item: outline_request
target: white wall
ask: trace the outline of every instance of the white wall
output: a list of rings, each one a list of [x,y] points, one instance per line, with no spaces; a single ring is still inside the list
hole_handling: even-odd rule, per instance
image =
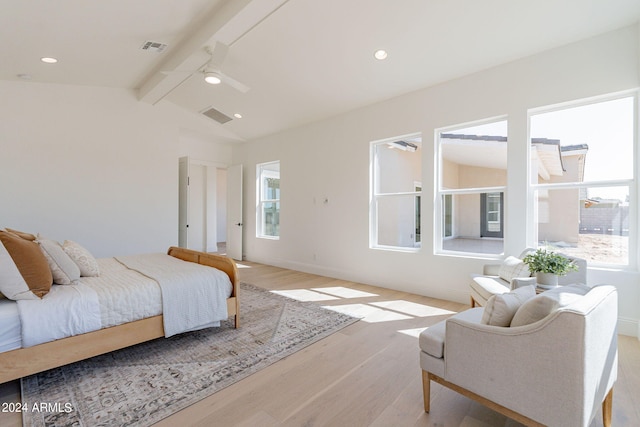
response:
[[[205,120],[165,103],[154,106],[138,102],[133,92],[117,89],[24,82],[0,81],[0,227],[9,227],[42,234],[56,240],[76,240],[98,257],[167,250],[168,246],[177,244],[177,208],[179,137],[181,129],[187,128],[206,133],[208,128]]]
[[[245,207],[255,206],[255,164],[279,159],[281,163],[281,235],[278,241],[255,238],[255,214],[250,207],[245,210],[245,254],[247,259],[467,303],[469,275],[480,271],[485,259],[434,255],[429,243],[433,240],[434,206],[434,133],[437,128],[505,115],[509,117],[509,163],[523,166],[508,169],[507,182],[505,254],[518,254],[533,237],[531,212],[527,211],[527,109],[636,88],[640,82],[637,27],[633,26],[419,91],[332,118],[250,142],[234,151],[235,160],[245,163]],[[369,248],[369,142],[410,133],[421,133],[423,137],[423,206],[422,251],[415,253],[374,250]],[[617,284],[621,294],[620,315],[622,332],[636,335],[640,316],[640,279],[637,272],[589,271],[589,281]],[[320,203],[326,197],[329,203]]]

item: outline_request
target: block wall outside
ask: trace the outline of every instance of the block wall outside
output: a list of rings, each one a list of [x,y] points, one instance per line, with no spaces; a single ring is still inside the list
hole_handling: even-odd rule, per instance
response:
[[[628,206],[600,206],[584,207],[584,204],[581,208],[580,234],[608,234],[613,235],[628,236],[629,230],[629,223]]]

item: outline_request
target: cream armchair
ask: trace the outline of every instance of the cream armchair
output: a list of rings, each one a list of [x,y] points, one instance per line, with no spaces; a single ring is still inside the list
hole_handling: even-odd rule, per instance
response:
[[[507,268],[506,263],[517,258],[509,257],[501,264],[484,264],[482,275],[473,275],[470,285],[470,293],[471,307],[481,306],[485,306],[489,298],[494,295],[499,294],[506,293],[519,286],[530,284],[535,284],[535,278],[530,276],[527,266],[521,269],[514,272],[513,268]],[[559,284],[564,285],[576,283],[587,284],[587,262],[585,259],[564,255],[562,255],[572,260],[578,267],[578,271],[568,273],[567,275],[559,277]],[[517,261],[525,257],[527,253],[534,251],[536,249],[527,249],[518,256]]]
[[[525,425],[572,426],[588,426],[602,404],[604,426],[610,426],[612,407],[612,388],[617,376],[617,293],[615,287],[607,285],[592,287],[574,285],[561,288],[583,290],[577,294],[549,291],[532,297],[517,309],[510,327],[491,326],[482,322],[484,307],[471,308],[425,330],[419,337],[425,412],[430,411],[430,382],[435,381],[477,401]],[[513,327],[518,317],[518,323],[534,322]],[[526,307],[529,313],[520,314]],[[536,322],[536,317],[545,316]],[[531,318],[532,308],[535,316]]]

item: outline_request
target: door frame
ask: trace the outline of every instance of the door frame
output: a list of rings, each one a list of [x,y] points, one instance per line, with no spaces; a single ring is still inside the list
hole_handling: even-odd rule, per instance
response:
[[[205,252],[217,252],[217,190],[216,186],[217,176],[217,169],[223,169],[228,170],[231,165],[224,163],[201,160],[192,158],[188,156],[180,156],[179,159],[179,204],[178,245],[182,247],[188,247],[189,241],[189,204],[190,200],[189,191],[189,171],[191,165],[196,165],[205,166],[205,182],[206,200],[204,233],[206,234],[205,247]],[[185,184],[183,174],[184,162],[186,162],[186,175],[187,179]],[[227,201],[228,203],[229,194],[227,194]],[[186,193],[184,191],[186,183]]]
[[[480,237],[503,238],[504,236],[504,191],[497,192],[481,193],[480,202]],[[499,217],[499,223],[500,231],[490,231],[488,228],[488,195],[498,193],[500,194],[499,201],[499,209],[498,213]]]

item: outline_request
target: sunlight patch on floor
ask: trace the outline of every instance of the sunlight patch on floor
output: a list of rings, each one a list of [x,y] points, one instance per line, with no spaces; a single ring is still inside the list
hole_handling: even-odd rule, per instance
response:
[[[421,328],[407,329],[403,330],[399,330],[398,332],[409,336],[414,338],[418,338],[421,332],[429,328],[427,327],[423,327]]]
[[[272,290],[271,292],[276,294],[300,301],[308,302],[311,301],[323,301],[336,300],[340,298],[329,295],[305,289],[295,289],[293,290]]]
[[[444,315],[454,314],[455,312],[412,302],[401,300],[374,302],[369,304],[382,308],[410,315],[414,317],[426,317]]]
[[[351,299],[359,299],[380,297],[379,295],[344,287],[327,287],[325,288],[274,290],[270,292],[286,297],[305,302],[340,301],[331,305],[323,306],[324,308],[352,316],[358,318],[367,323],[374,323],[395,321],[436,316],[447,316],[456,312],[439,308],[403,300],[373,301],[348,304],[339,303]]]
[[[372,297],[376,297],[379,295],[352,289],[344,287],[326,287],[324,288],[312,288],[312,290],[323,293],[335,296],[342,298],[359,298]]]
[[[324,306],[324,308],[359,318],[361,320],[368,323],[374,323],[410,319],[413,317],[395,312],[386,310],[366,304],[344,304],[346,305],[330,306]]]

